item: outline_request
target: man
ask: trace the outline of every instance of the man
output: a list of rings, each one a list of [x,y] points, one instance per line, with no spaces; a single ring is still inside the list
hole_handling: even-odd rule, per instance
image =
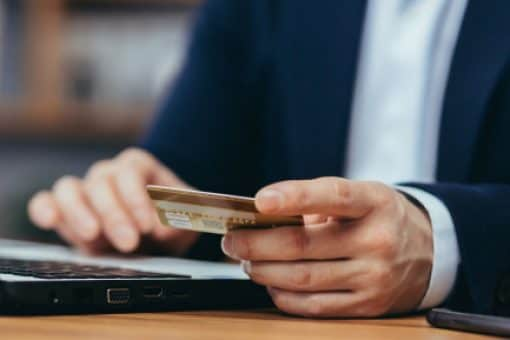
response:
[[[305,216],[305,225],[300,228],[283,227],[270,230],[245,230],[228,233],[221,242],[224,253],[243,262],[243,267],[253,280],[266,286],[276,305],[285,312],[308,316],[373,316],[406,312],[440,305],[483,313],[504,313],[510,302],[510,256],[509,237],[510,167],[509,138],[510,119],[509,22],[510,5],[507,1],[457,0],[320,1],[208,1],[198,16],[186,64],[172,94],[167,99],[144,144],[145,151],[131,148],[114,159],[95,164],[84,179],[65,177],[49,192],[38,193],[28,207],[32,218],[41,228],[55,229],[70,242],[87,251],[96,251],[110,245],[123,252],[134,251],[142,241],[160,245],[171,253],[199,257],[220,257],[215,237],[162,228],[156,221],[143,187],[148,183],[195,187],[206,190],[242,194],[255,194],[258,209],[264,213]]]

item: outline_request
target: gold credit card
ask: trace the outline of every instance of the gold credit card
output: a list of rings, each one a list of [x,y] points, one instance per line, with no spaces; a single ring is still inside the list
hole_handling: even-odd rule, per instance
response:
[[[303,225],[303,220],[301,216],[281,216],[261,214],[256,210],[254,198],[239,196],[168,187],[149,185],[147,190],[156,208],[160,220],[163,225],[202,232],[224,234],[229,230],[239,228],[269,228],[279,226],[296,226]]]

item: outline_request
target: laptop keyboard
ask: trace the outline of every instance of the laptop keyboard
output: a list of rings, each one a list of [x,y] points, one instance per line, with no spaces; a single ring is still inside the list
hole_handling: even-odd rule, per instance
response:
[[[116,267],[82,264],[69,262],[53,261],[26,260],[6,258],[0,258],[0,274],[12,274],[22,276],[27,276],[48,279],[78,279],[133,278],[186,278],[190,276],[164,273],[156,273]]]

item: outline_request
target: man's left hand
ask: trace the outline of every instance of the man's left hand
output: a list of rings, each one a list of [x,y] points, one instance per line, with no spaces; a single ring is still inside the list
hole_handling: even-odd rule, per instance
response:
[[[242,260],[244,269],[253,281],[266,286],[276,306],[286,313],[315,317],[371,317],[410,311],[418,307],[428,287],[433,259],[433,248],[431,223],[426,212],[409,201],[405,196],[388,186],[375,182],[352,181],[334,177],[325,177],[312,180],[288,181],[273,184],[259,191],[256,197],[256,204],[259,211],[266,214],[281,215],[304,215],[304,225],[264,229],[238,230],[229,232],[223,239],[222,246],[225,253],[233,258]]]

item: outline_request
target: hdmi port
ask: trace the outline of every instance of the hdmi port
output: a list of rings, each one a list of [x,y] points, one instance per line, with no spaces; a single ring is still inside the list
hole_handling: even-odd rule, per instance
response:
[[[143,297],[146,298],[152,299],[157,298],[161,298],[163,295],[163,289],[162,287],[154,286],[148,286],[143,288]]]

